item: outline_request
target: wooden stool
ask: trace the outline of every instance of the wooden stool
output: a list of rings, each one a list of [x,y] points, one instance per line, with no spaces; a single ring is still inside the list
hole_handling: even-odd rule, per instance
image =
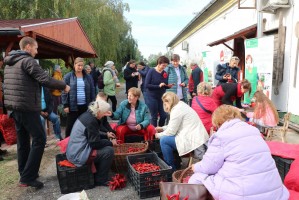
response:
[[[284,115],[284,122],[283,126],[279,126],[268,128],[266,128],[265,132],[267,135],[266,140],[271,140],[274,134],[274,132],[279,132],[281,134],[281,138],[282,142],[285,142],[285,136],[288,129],[290,117],[291,113],[289,112]]]

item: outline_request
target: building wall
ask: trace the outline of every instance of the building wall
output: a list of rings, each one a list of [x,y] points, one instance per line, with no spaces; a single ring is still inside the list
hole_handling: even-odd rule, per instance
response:
[[[185,40],[189,43],[189,52],[182,51],[182,45],[181,43],[172,48],[174,53],[179,53],[181,56],[181,61],[185,63],[189,63],[193,61],[201,61],[201,52],[206,51],[211,51],[216,61],[213,63],[217,64],[218,56],[217,52],[221,49],[228,49],[222,44],[208,48],[207,44],[233,34],[245,28],[257,23],[257,11],[252,9],[238,9],[236,3],[234,7],[221,14],[216,18],[209,22],[206,26],[202,27],[192,35]],[[265,26],[265,30],[269,30],[274,28],[278,28],[279,22],[279,13],[283,13],[283,25],[286,26],[285,52],[284,59],[284,70],[283,81],[279,86],[279,95],[272,94],[272,99],[279,110],[284,112],[289,111],[296,115],[299,115],[299,108],[298,104],[299,94],[299,68],[297,71],[298,74],[297,79],[297,85],[295,89],[293,86],[293,78],[297,46],[297,39],[295,36],[295,26],[297,21],[294,19],[299,19],[299,9],[299,5],[293,4],[291,8],[282,8],[277,10],[275,14],[263,13],[263,18],[266,19]]]

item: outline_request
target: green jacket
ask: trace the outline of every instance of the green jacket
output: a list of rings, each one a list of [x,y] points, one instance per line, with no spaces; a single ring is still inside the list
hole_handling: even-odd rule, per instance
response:
[[[104,90],[103,90],[106,95],[111,96],[115,96],[116,92],[115,91],[115,83],[113,77],[112,72],[110,68],[106,68],[106,66],[103,70],[104,75],[103,76]]]
[[[146,128],[150,123],[150,115],[149,110],[146,104],[145,103],[138,100],[135,108],[136,122],[137,126],[139,123],[142,127],[142,129]],[[119,118],[119,120],[118,124],[121,125],[126,124],[126,122],[130,114],[131,110],[131,106],[127,99],[121,102],[119,106],[115,112],[113,112],[112,118],[118,120]]]
[[[182,88],[183,97],[186,104],[188,102],[187,91],[187,87],[189,80],[186,70],[180,65],[179,64],[180,75],[182,83],[185,83],[185,87],[182,87]],[[172,83],[178,83],[178,77],[176,73],[173,65],[171,63],[170,66],[169,64],[165,70],[167,72],[168,76],[168,84]],[[177,84],[174,84],[170,89],[166,89],[166,91],[175,92],[173,93],[177,94]]]

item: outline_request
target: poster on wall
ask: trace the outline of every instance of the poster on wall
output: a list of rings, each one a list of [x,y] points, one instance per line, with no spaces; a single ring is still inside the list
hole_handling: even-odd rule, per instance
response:
[[[268,36],[266,37],[249,39],[245,40],[245,78],[251,82],[252,87],[252,91],[250,95],[247,92],[244,97],[244,103],[249,104],[254,94],[257,90],[262,90],[265,95],[270,99],[271,99],[272,84],[273,66],[274,36]]]
[[[204,82],[207,82],[213,85],[214,78],[213,76],[214,72],[213,61],[211,54],[209,51],[205,51],[203,52],[202,53],[202,61],[200,65],[202,70],[204,74]]]

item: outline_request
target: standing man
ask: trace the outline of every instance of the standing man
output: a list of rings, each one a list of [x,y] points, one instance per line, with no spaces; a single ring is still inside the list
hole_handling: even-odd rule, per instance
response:
[[[141,87],[141,91],[142,91],[145,103],[146,103],[147,98],[146,97],[146,93],[145,82],[146,76],[149,70],[149,69],[148,65],[147,67],[145,63],[141,61],[141,63],[140,61],[137,67],[138,71],[141,76],[142,80],[141,86],[139,87]]]
[[[133,87],[139,88],[138,87],[139,73],[136,68],[136,61],[134,60],[130,60],[127,65],[124,71],[124,78],[126,81],[126,94],[128,94],[128,90]]]
[[[94,82],[95,90],[95,94],[97,94],[99,90],[97,86],[98,84],[97,85],[98,81],[98,78],[100,74],[99,70],[97,70],[93,61],[91,61],[88,63],[91,68],[91,70],[90,74],[92,77]]]
[[[203,82],[203,71],[198,67],[197,63],[192,63],[190,64],[192,71],[189,78],[189,91],[192,98],[197,95],[197,87],[199,83]]]
[[[38,45],[36,40],[30,37],[24,37],[20,40],[19,45],[21,50],[11,51],[4,60],[6,66],[4,72],[4,92],[5,98],[4,102],[7,109],[8,110],[12,111],[11,115],[14,119],[16,127],[17,134],[18,169],[20,176],[20,186],[25,187],[31,186],[32,187],[38,189],[42,188],[44,184],[37,180],[39,169],[45,146],[45,133],[40,119],[41,103],[41,85],[53,89],[63,90],[67,93],[71,88],[62,81],[59,81],[49,77],[48,73],[44,71],[34,58],[38,52],[37,51]],[[32,144],[30,144],[30,138],[32,138]]]
[[[168,76],[168,83],[169,85],[173,85],[171,88],[166,90],[167,91],[174,92],[178,96],[180,100],[186,102],[184,103],[188,103],[187,90],[187,86],[189,81],[185,68],[180,65],[180,56],[177,54],[173,54],[171,58],[171,62],[165,70],[167,72]]]
[[[217,71],[215,75],[215,79],[219,81],[217,85],[221,85],[225,83],[237,83],[238,81],[238,73],[240,69],[238,68],[239,58],[235,56],[231,57],[231,58],[229,63],[222,64],[218,64],[217,67]]]

